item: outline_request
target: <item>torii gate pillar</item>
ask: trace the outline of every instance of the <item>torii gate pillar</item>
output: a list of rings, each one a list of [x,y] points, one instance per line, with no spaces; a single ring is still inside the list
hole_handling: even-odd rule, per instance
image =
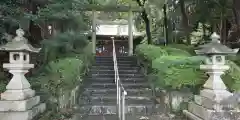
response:
[[[92,18],[93,16],[92,21],[92,53],[95,54],[96,54],[96,12],[94,9],[92,12]]]
[[[132,10],[129,10],[128,17],[128,44],[129,46],[128,55],[131,56],[133,55],[133,14]]]

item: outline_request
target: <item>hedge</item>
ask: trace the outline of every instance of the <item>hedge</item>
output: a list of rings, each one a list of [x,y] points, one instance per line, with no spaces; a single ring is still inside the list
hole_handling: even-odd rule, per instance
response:
[[[180,89],[185,87],[189,87],[196,88],[195,90],[198,90],[200,85],[201,87],[207,79],[207,76],[204,70],[200,70],[200,64],[202,64],[205,58],[201,56],[193,56],[189,52],[186,51],[186,49],[190,51],[191,50],[193,50],[193,47],[189,48],[186,47],[188,46],[184,46],[185,49],[174,48],[174,46],[167,46],[169,47],[161,46],[162,47],[157,46],[144,44],[141,44],[136,47],[135,52],[136,50],[136,56],[142,61],[144,61],[148,63],[150,70],[149,70],[147,75],[149,80],[153,81],[153,85],[154,84],[156,88],[161,88]],[[223,78],[230,90],[236,91],[240,89],[239,84],[240,86],[240,76],[237,74],[240,72],[240,68],[237,66],[233,64],[235,63],[230,61],[228,62],[231,67],[231,69],[227,71]],[[198,88],[195,87],[198,86]]]
[[[151,61],[162,56],[166,55],[168,53],[162,49],[159,48],[159,47],[151,45],[143,44],[141,44],[136,47],[136,51],[135,51],[137,55],[139,58],[144,60]]]
[[[89,44],[89,45],[85,47],[83,51],[82,50],[80,54],[72,53],[68,53],[68,57],[63,57],[49,62],[44,68],[41,72],[29,78],[28,78],[31,83],[34,87],[41,87],[41,88],[44,92],[54,94],[53,92],[57,90],[53,90],[59,88],[66,90],[70,89],[69,87],[75,87],[77,82],[81,82],[81,76],[87,71],[85,71],[93,59],[91,58],[92,56],[91,52],[89,51],[91,48],[91,44]]]

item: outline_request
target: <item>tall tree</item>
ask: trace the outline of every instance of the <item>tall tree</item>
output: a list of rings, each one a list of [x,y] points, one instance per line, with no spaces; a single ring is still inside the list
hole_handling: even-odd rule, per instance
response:
[[[184,30],[185,36],[186,34],[187,43],[190,44],[191,44],[191,41],[189,36],[190,30],[189,21],[188,16],[186,10],[185,4],[185,0],[179,0],[179,4],[182,16],[182,23]]]
[[[233,14],[235,16],[233,16],[235,23],[233,26],[232,24],[233,28],[232,26],[232,31],[230,35],[230,40],[232,41],[236,39],[237,39],[238,42],[240,38],[240,1],[238,0],[233,0],[232,8]]]
[[[151,28],[149,17],[148,19],[148,15],[145,9],[143,9],[142,13],[141,11],[141,16],[145,23],[146,37],[147,35],[148,44],[152,44],[152,39],[151,30],[150,26]],[[136,1],[140,7],[144,8],[145,5],[147,0],[136,0]]]

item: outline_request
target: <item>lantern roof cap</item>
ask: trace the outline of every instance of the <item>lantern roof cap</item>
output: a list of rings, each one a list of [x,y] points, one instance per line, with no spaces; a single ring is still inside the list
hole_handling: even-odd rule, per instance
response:
[[[35,48],[30,44],[29,44],[27,39],[24,36],[25,33],[24,33],[23,29],[20,28],[16,30],[16,34],[17,36],[13,38],[13,40],[4,45],[0,46],[0,50],[5,51],[23,51],[36,52],[36,53],[40,51],[41,48]]]
[[[215,31],[211,36],[210,38],[213,40],[209,43],[202,45],[199,47],[201,49],[195,50],[196,54],[201,55],[217,55],[221,54],[219,55],[235,54],[237,53],[239,49],[232,49],[220,43],[219,38],[220,40],[220,37]]]

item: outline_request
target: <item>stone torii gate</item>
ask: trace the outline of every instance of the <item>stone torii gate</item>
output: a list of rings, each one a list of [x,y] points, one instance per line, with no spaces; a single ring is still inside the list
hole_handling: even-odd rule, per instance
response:
[[[133,23],[133,14],[134,12],[138,12],[142,11],[142,9],[138,7],[126,6],[121,5],[119,6],[107,6],[93,5],[89,5],[82,8],[80,8],[86,11],[92,11],[92,27],[91,34],[92,44],[92,53],[95,54],[96,54],[96,45],[97,27],[97,11],[103,11],[120,12],[128,12],[128,44],[129,48],[128,53],[129,56],[133,55]]]

